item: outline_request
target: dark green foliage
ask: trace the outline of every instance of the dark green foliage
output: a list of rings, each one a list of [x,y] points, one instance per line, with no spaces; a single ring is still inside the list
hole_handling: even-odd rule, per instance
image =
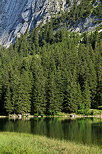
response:
[[[37,54],[32,58],[31,68],[33,76],[33,82],[32,80],[33,85],[32,90],[32,110],[31,110],[33,114],[36,113],[38,115],[43,115],[45,113],[46,109],[46,98],[45,91],[46,77],[44,75],[43,66],[42,68],[41,61],[41,56]]]
[[[16,113],[20,113],[24,114],[25,113],[29,113],[31,110],[31,93],[32,85],[31,80],[32,78],[29,72],[23,71],[23,73],[22,73],[18,84],[17,89],[15,95],[17,95],[13,97],[15,100],[14,99],[15,103],[15,111]]]
[[[20,114],[29,113],[39,115],[49,114],[52,115],[56,114],[61,111],[66,112],[75,112],[79,111],[81,112],[86,111],[90,108],[98,108],[98,106],[102,106],[102,32],[98,32],[88,33],[81,34],[68,32],[65,27],[57,31],[53,31],[53,22],[40,28],[36,28],[31,34],[27,34],[18,39],[15,45],[10,47],[9,49],[0,48],[0,113],[22,113]]]
[[[46,110],[47,114],[53,115],[58,113],[56,112],[59,112],[61,107],[61,103],[59,97],[59,93],[58,92],[60,91],[58,91],[55,79],[55,73],[53,72],[52,71],[49,77],[48,81],[47,85],[48,83],[47,92],[47,107],[46,105],[47,111]]]
[[[101,19],[102,17],[102,3],[101,3],[94,9],[93,14],[94,14],[100,17]]]

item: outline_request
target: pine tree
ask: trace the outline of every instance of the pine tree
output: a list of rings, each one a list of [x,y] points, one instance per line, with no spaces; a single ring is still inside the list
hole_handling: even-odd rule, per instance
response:
[[[32,113],[39,115],[43,115],[45,113],[46,109],[46,103],[45,90],[45,86],[46,78],[44,77],[44,73],[43,69],[41,65],[41,59],[39,55],[35,55],[33,59],[32,60],[32,66],[33,80],[34,80],[33,83],[32,98]]]
[[[32,35],[31,35],[34,48],[38,48],[39,46],[39,33],[37,28],[35,28],[32,33]]]
[[[2,72],[1,71],[3,70],[0,70],[0,113],[2,113],[3,112],[4,104],[2,101],[4,100],[2,100],[3,92],[3,83],[2,79],[3,81],[2,76]]]
[[[31,91],[32,87],[31,80],[29,72],[24,71],[21,75],[21,76],[18,87],[17,94],[16,93],[17,97],[16,95],[17,101],[16,99],[15,107],[16,113],[20,113],[22,114],[26,113],[30,113],[31,109]]]
[[[28,55],[28,45],[26,37],[26,35],[25,35],[21,37],[21,40],[18,53],[20,53],[20,55],[24,57]]]
[[[5,98],[5,108],[7,113],[9,114],[14,112],[14,106],[11,100],[11,96],[12,96],[10,85],[8,84],[6,89]]]
[[[61,103],[60,105],[61,101],[60,103],[59,93],[56,85],[55,76],[54,72],[52,72],[49,77],[48,82],[47,97],[47,113],[51,115],[57,114],[60,110],[61,112]]]
[[[85,109],[90,109],[91,105],[91,95],[90,88],[87,81],[85,81],[84,85],[83,98],[83,104],[85,105]]]

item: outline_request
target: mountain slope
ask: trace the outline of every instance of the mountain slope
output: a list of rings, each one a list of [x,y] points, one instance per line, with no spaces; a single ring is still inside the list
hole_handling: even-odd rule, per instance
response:
[[[61,20],[62,24],[66,24],[68,30],[84,32],[82,31],[88,31],[93,29],[102,24],[102,13],[101,9],[102,5],[102,0],[91,0],[90,2],[87,0],[18,0],[20,1],[14,0],[1,0],[0,3],[0,44],[4,45],[7,47],[13,42],[15,42],[16,37],[18,37],[25,33],[27,30],[29,31],[33,29],[34,27],[39,25],[43,23],[43,24],[50,20],[53,17],[63,17],[62,22]]]
[[[15,37],[25,33],[27,29],[30,30],[36,26],[34,25],[37,25],[43,22],[47,19],[51,18],[51,14],[56,12],[57,14],[60,10],[60,6],[59,8],[61,1],[54,0],[56,1],[50,0],[18,0],[20,1],[14,0],[9,0],[5,1],[4,0],[0,1],[1,8],[0,9],[0,44],[4,44],[9,45],[9,43],[14,41]],[[63,3],[60,5],[64,4],[64,0]]]

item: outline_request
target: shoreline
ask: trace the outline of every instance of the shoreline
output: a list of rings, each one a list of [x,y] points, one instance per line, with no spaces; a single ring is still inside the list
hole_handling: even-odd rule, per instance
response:
[[[2,116],[4,115],[0,116],[0,119],[9,117],[7,116]]]
[[[10,116],[12,115],[8,116],[10,115],[6,116],[2,115],[1,114],[0,119],[6,118],[13,119],[24,119],[37,118],[66,118],[71,119],[84,118],[98,118],[102,119],[102,114],[100,115],[83,115],[73,114],[70,114],[66,115],[60,115],[56,116],[58,115],[53,116],[49,115],[45,116],[38,116],[30,115],[26,117],[27,116],[23,116],[19,117],[18,115],[14,115]]]

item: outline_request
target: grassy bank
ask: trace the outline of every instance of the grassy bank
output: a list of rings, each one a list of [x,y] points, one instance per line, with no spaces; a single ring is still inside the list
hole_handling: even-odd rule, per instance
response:
[[[52,139],[49,139],[45,137],[38,136],[27,134],[9,133],[0,133],[0,154],[90,154],[102,154],[102,149],[100,147],[94,146],[90,146],[79,144],[74,143],[72,142],[60,141]]]

